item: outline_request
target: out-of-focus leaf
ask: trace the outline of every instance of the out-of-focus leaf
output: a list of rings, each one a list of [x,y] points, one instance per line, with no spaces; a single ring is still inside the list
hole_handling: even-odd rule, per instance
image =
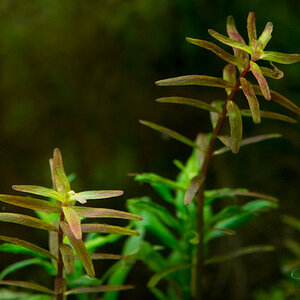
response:
[[[269,89],[268,84],[259,66],[255,63],[251,61],[250,62],[250,67],[251,71],[255,77],[258,83],[263,95],[266,100],[271,100],[271,94]]]
[[[60,247],[60,253],[61,251],[64,267],[65,269],[67,274],[69,274],[73,273],[74,263],[74,255],[72,247],[66,244],[61,244]]]
[[[261,122],[260,116],[260,112],[259,103],[256,97],[252,84],[244,78],[241,78],[240,80],[242,87],[243,92],[245,95],[248,101],[251,113],[253,120],[253,122],[257,124]]]
[[[81,225],[80,219],[78,215],[75,210],[71,207],[66,206],[62,206],[64,215],[68,224],[71,230],[77,239],[81,239],[82,238]]]
[[[95,251],[95,249],[104,245],[111,244],[109,243],[114,243],[122,237],[121,235],[115,234],[110,234],[106,236],[97,236],[90,240],[85,240],[85,244],[87,249],[91,252],[91,251]]]
[[[9,253],[20,254],[27,254],[36,257],[45,257],[38,253],[23,247],[18,245],[8,243],[4,243],[0,245],[0,251]]]
[[[222,59],[227,62],[233,65],[240,66],[243,64],[241,60],[239,58],[232,55],[227,52],[218,46],[213,43],[203,40],[196,39],[190,38],[186,38],[186,39],[188,42],[209,50],[214,53]]]
[[[249,202],[244,205],[243,206],[243,210],[246,211],[253,213],[263,212],[268,211],[271,209],[275,209],[278,208],[278,203],[274,202],[275,201],[270,201],[262,199],[258,199]]]
[[[221,78],[214,77],[203,75],[187,75],[183,76],[177,77],[156,81],[155,84],[159,86],[177,86],[192,85],[196,85],[213,87],[217,87],[226,88],[233,87],[231,83],[226,81]]]
[[[58,213],[61,211],[60,210],[59,206],[51,202],[48,202],[43,200],[26,197],[19,196],[7,195],[0,194],[0,201],[14,205],[22,207],[36,210],[44,212]]]
[[[144,125],[149,127],[153,129],[168,135],[173,138],[187,145],[197,149],[202,150],[198,145],[191,140],[184,136],[172,130],[157,124],[155,124],[155,123],[143,120],[140,120],[139,122]]]
[[[285,115],[284,115],[277,113],[266,111],[260,111],[260,115],[261,117],[270,119],[279,120],[291,123],[297,123],[297,121],[296,120]],[[252,116],[250,110],[244,109],[240,111],[243,117],[244,116],[248,117]]]
[[[120,255],[115,254],[101,253],[91,253],[90,256],[92,260],[104,260],[102,259],[117,260],[122,259],[122,256]]]
[[[16,191],[24,192],[38,195],[46,197],[53,198],[57,200],[62,202],[63,200],[63,196],[62,198],[61,194],[54,190],[39,186],[31,185],[13,185],[12,188]]]
[[[242,125],[242,119],[239,108],[238,107],[233,101],[229,101],[226,106],[228,114],[230,126],[231,136],[231,149],[233,153],[238,153],[242,139],[242,134],[243,130]]]
[[[170,266],[162,270],[151,277],[147,285],[150,288],[155,287],[158,282],[162,279],[168,276],[169,274],[183,269],[189,268],[192,266],[189,264],[177,264],[179,265]]]
[[[247,20],[247,28],[249,43],[249,45],[253,48],[255,45],[257,37],[256,31],[255,16],[254,12],[249,12]]]
[[[138,220],[142,220],[142,217],[137,215],[117,210],[111,209],[100,208],[86,207],[79,207],[73,206],[72,208],[74,209],[77,214],[81,217],[92,218],[96,217],[97,218],[118,218],[123,219]]]
[[[153,293],[157,300],[167,300],[169,299],[168,296],[167,296],[160,290],[158,288],[152,287],[151,289],[150,287],[150,291]]]
[[[186,191],[184,199],[184,204],[187,205],[191,204],[192,201],[194,197],[198,191],[200,187],[203,183],[205,179],[205,178],[202,174],[198,174],[200,175],[195,176],[191,181],[189,186]]]
[[[274,138],[278,138],[283,136],[281,134],[277,134],[273,133],[275,134],[268,134],[256,136],[251,137],[243,139],[240,146],[243,146],[255,143],[269,139]],[[228,151],[229,149],[226,147],[222,147],[214,152],[214,155],[218,155]]]
[[[47,250],[44,249],[29,242],[17,238],[5,236],[0,235],[0,240],[11,243],[17,245],[21,246],[30,250],[38,253],[42,255],[43,256],[53,259],[57,259],[56,257]]]
[[[120,285],[122,286],[114,285],[111,286],[107,285],[104,285],[100,286],[92,286],[76,288],[68,291],[64,293],[64,295],[79,294],[94,293],[98,292],[102,292],[117,291],[124,290],[133,289],[134,287],[130,285]]]
[[[264,51],[260,58],[264,60],[266,60],[275,62],[283,64],[290,64],[295,63],[300,61],[300,54],[289,54],[271,51]]]
[[[56,257],[58,257],[58,236],[56,232],[54,232],[50,231],[49,234],[49,247],[50,253]]]
[[[198,108],[203,109],[209,111],[217,112],[218,114],[218,110],[214,107],[203,101],[198,100],[190,98],[182,97],[164,97],[156,99],[157,102],[164,103],[169,103],[182,104]]]
[[[228,136],[217,136],[218,139],[227,147],[228,147],[228,150],[231,149],[232,143],[231,138]]]
[[[273,246],[265,245],[256,245],[254,246],[249,246],[238,249],[232,252],[227,254],[223,254],[212,257],[205,260],[204,263],[206,265],[214,263],[217,263],[228,260],[245,255],[254,253],[263,252],[268,252],[273,251],[275,250]]]
[[[13,264],[2,270],[2,271],[0,274],[0,280],[2,280],[8,275],[16,271],[31,265],[39,265],[43,267],[51,276],[55,276],[56,275],[56,271],[52,264],[45,260],[37,258],[32,258],[34,259],[29,259],[17,262]],[[1,300],[1,296],[0,298]]]
[[[273,62],[270,62],[273,68],[274,69],[266,68],[268,67],[263,67],[261,66],[260,68],[263,74],[264,75],[271,78],[275,79],[279,79],[283,78],[284,74],[284,73],[273,64],[271,63]]]
[[[258,40],[258,43],[261,43],[262,47],[262,51],[264,49],[271,38],[273,36],[271,36],[273,29],[273,24],[270,22],[268,22],[265,27],[265,28],[260,36]]]
[[[236,68],[235,66],[231,64],[227,64],[223,69],[223,79],[232,83],[232,85],[235,85],[236,83]],[[225,88],[227,95],[231,95],[230,94],[232,90],[231,88]]]
[[[283,215],[282,217],[282,221],[295,229],[299,231],[300,231],[300,220],[292,216],[287,215]]]
[[[67,237],[72,246],[76,252],[85,269],[89,277],[95,277],[95,272],[93,264],[90,256],[82,240],[80,239],[78,240],[74,235],[69,226],[66,222],[62,221],[61,220],[60,225],[64,233]]]
[[[45,287],[38,284],[24,281],[17,281],[5,280],[1,280],[0,283],[0,285],[7,285],[19,287],[25,288],[38,291],[44,293],[52,295],[54,295],[54,292],[51,290]]]
[[[66,279],[64,278],[55,278],[54,285],[54,291],[56,295],[59,294],[63,293],[67,285],[66,283]]]
[[[54,297],[52,296],[45,295],[41,294],[37,294],[33,295],[32,293],[29,293],[17,291],[13,291],[9,289],[1,288],[0,291],[0,300],[54,300]]]
[[[284,241],[284,246],[290,250],[288,251],[291,251],[296,257],[300,257],[300,244],[297,242],[291,239],[287,239],[285,240]],[[299,267],[299,266],[300,265],[296,266]]]
[[[209,221],[210,223],[214,223],[219,221],[233,216],[242,213],[242,209],[240,206],[236,205],[231,205],[224,208],[219,212],[212,217],[211,217]]]
[[[226,234],[232,236],[230,235],[235,235],[236,233],[235,231],[227,228],[210,228],[206,230],[209,231],[219,231]]]
[[[36,228],[41,229],[53,231],[57,231],[57,228],[54,226],[39,219],[25,215],[13,213],[0,213],[0,221],[14,223]]]
[[[123,195],[124,192],[120,190],[100,190],[96,191],[87,191],[76,193],[80,196],[87,200],[94,199],[104,199],[108,198],[117,197]]]
[[[111,233],[115,234],[128,235],[137,236],[140,234],[136,231],[131,229],[125,228],[118,226],[103,224],[82,224],[81,227],[82,232],[92,232]]]

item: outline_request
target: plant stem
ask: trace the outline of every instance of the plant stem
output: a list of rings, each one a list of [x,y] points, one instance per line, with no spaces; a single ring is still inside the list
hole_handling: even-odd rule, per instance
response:
[[[204,273],[203,266],[204,256],[203,231],[203,223],[204,225],[203,216],[204,197],[205,183],[205,179],[199,189],[196,196],[197,212],[197,231],[199,238],[199,242],[197,246],[197,260],[196,269],[195,300],[203,300],[203,285]],[[206,176],[209,164],[214,152],[216,139],[222,129],[227,112],[226,106],[227,102],[231,101],[234,97],[238,91],[240,86],[240,78],[244,77],[248,73],[250,69],[250,64],[249,64],[240,75],[236,83],[231,92],[228,96],[223,107],[222,111],[219,116],[217,123],[214,129],[208,146],[205,152],[203,163],[201,169],[199,173],[204,179]]]
[[[57,269],[57,275],[55,279],[55,290],[56,288],[56,287],[61,285],[64,280],[63,275],[63,263],[62,256],[60,250],[60,246],[63,242],[63,232],[60,226],[59,225],[58,234],[58,250]],[[64,296],[63,294],[63,290],[62,288],[60,292],[56,294],[56,300],[63,300]],[[61,211],[60,218],[59,222],[64,221],[64,215],[63,211]]]

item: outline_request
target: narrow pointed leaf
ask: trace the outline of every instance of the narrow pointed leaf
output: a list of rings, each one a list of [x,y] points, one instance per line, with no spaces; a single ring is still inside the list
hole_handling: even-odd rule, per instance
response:
[[[296,120],[285,115],[284,115],[277,113],[266,111],[260,111],[260,116],[263,118],[265,118],[279,120],[291,123],[297,123],[297,121]],[[244,109],[241,111],[242,116],[246,116],[247,117],[252,116],[250,110]]]
[[[75,211],[80,217],[94,218],[114,218],[127,219],[138,220],[142,220],[142,217],[141,217],[137,215],[117,210],[111,209],[100,208],[86,207],[80,207],[74,206],[72,207]]]
[[[81,227],[82,232],[88,232],[86,233],[95,232],[108,233],[117,234],[128,235],[137,236],[140,234],[136,231],[131,229],[125,228],[118,226],[103,224],[82,224]]]
[[[6,285],[20,287],[28,289],[34,290],[47,294],[54,295],[54,292],[51,290],[45,287],[35,283],[23,281],[16,281],[6,280],[2,280],[1,282],[0,280],[0,285]]]
[[[235,66],[231,64],[227,64],[223,69],[223,79],[232,83],[233,87],[236,83],[236,68]],[[225,88],[227,95],[231,95],[230,94],[232,90],[231,88]]]
[[[273,62],[270,62],[273,67],[273,69],[272,69],[265,67],[260,67],[261,70],[264,76],[269,77],[275,79],[279,79],[283,78],[284,74],[284,73],[273,64],[271,63]]]
[[[248,15],[247,22],[247,28],[249,43],[250,46],[253,47],[255,46],[255,42],[257,38],[256,27],[255,20],[255,16],[254,12],[250,12]]]
[[[191,43],[211,51],[225,61],[231,64],[238,66],[242,66],[243,64],[243,62],[239,58],[232,55],[213,43],[203,40],[196,39],[190,38],[186,38],[187,41]]]
[[[122,259],[122,256],[120,255],[115,254],[99,253],[91,253],[90,255],[92,260],[101,260],[105,259],[114,260],[118,260]]]
[[[210,112],[210,120],[213,128],[215,128],[216,125],[219,117],[219,115],[222,111],[223,105],[224,105],[224,101],[213,101],[211,104],[220,112],[218,113]]]
[[[155,123],[143,120],[140,120],[139,122],[144,125],[149,127],[153,129],[168,135],[173,138],[191,147],[196,148],[200,150],[202,150],[196,143],[182,135],[172,130],[157,124],[155,124]]]
[[[251,61],[250,62],[251,70],[257,81],[264,97],[265,99],[270,100],[271,100],[271,96],[267,81],[266,80],[262,73],[259,66],[255,63]]]
[[[182,104],[198,108],[203,109],[209,111],[217,112],[218,114],[218,110],[214,107],[207,103],[206,102],[190,98],[182,97],[164,97],[156,99],[157,102],[162,103],[169,103]]]
[[[217,136],[218,139],[227,147],[228,147],[228,150],[231,149],[232,145],[232,142],[231,137],[227,136]]]
[[[57,192],[57,191],[43,187],[39,186],[31,185],[13,185],[12,188],[16,191],[24,192],[38,195],[46,197],[53,198],[59,201],[63,201],[63,199],[62,195]]]
[[[38,199],[36,199],[28,197],[17,196],[0,194],[0,201],[10,204],[26,208],[32,209],[43,212],[59,213],[61,211],[60,210],[59,206],[54,203]]]
[[[70,245],[65,244],[61,244],[60,247],[60,251],[62,255],[63,263],[67,274],[69,274],[73,273],[74,263],[74,254],[73,250]]]
[[[63,164],[62,156],[60,150],[57,148],[55,148],[53,154],[53,165],[55,168],[59,167],[63,169],[64,169]]]
[[[100,292],[119,291],[124,290],[133,289],[134,287],[130,285],[104,285],[100,286],[91,286],[76,288],[68,291],[63,294],[65,295],[78,294],[95,293]]]
[[[211,29],[208,30],[208,31],[211,36],[223,43],[227,45],[235,48],[240,49],[250,54],[251,54],[251,50],[249,46],[242,43],[238,42],[235,40],[227,37]]]
[[[226,228],[210,228],[206,231],[219,231],[224,233],[230,236],[235,235],[236,233],[234,230]]]
[[[238,107],[234,102],[230,101],[229,101],[226,106],[228,114],[230,126],[231,136],[231,149],[233,153],[238,153],[242,139],[242,134],[243,130],[242,125],[242,119],[239,108]]]
[[[66,222],[62,221],[61,220],[60,225],[65,235],[66,235],[79,258],[89,277],[95,277],[95,272],[93,264],[90,256],[85,246],[83,241],[80,239],[78,240],[75,236]]]
[[[191,180],[190,184],[185,194],[184,200],[184,204],[187,205],[189,205],[192,201],[194,197],[198,191],[200,187],[203,183],[205,179],[205,178],[203,175],[199,174]]]
[[[251,113],[253,120],[253,122],[257,124],[261,122],[260,116],[260,112],[259,103],[256,97],[252,84],[244,78],[241,78],[240,80],[242,87],[243,92],[245,95],[248,101]]]
[[[219,87],[223,88],[232,87],[231,83],[228,82],[220,78],[203,75],[185,75],[187,76],[182,76],[156,81],[155,84],[159,86],[179,86],[192,85],[196,85],[214,87]]]
[[[262,46],[262,50],[264,49],[271,38],[273,36],[271,36],[273,29],[273,24],[270,22],[269,21],[266,25],[264,30],[260,36],[258,40],[259,44],[260,42]]]
[[[57,228],[54,226],[39,219],[25,215],[13,213],[0,213],[0,221],[14,223],[36,228],[41,229],[52,231],[57,231]]]
[[[113,197],[117,197],[123,195],[124,192],[120,190],[100,190],[96,191],[86,191],[77,193],[79,196],[87,200],[92,199],[104,199]]]
[[[300,54],[289,54],[271,51],[264,51],[260,58],[261,59],[275,62],[283,64],[290,64],[295,63],[300,61]]]
[[[81,239],[82,238],[81,225],[80,219],[78,215],[74,210],[73,208],[65,206],[62,206],[64,214],[64,215],[69,226],[74,235],[77,239]]]
[[[36,245],[21,239],[5,236],[0,235],[0,240],[11,243],[17,245],[21,246],[30,250],[38,253],[42,255],[43,256],[53,259],[57,259],[56,257],[47,250],[44,249]]]
[[[58,257],[58,234],[55,232],[50,231],[49,234],[49,247],[50,253],[56,257]]]
[[[72,190],[68,192],[69,201],[67,202],[77,201],[82,204],[88,203],[87,202],[87,200],[73,191],[74,190]]]

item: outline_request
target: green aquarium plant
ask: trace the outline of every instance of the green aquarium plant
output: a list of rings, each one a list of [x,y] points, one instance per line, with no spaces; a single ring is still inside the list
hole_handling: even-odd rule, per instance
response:
[[[261,34],[257,36],[254,13],[250,11],[247,21],[248,45],[239,33],[232,16],[227,18],[227,37],[210,29],[209,34],[220,42],[232,48],[233,55],[212,42],[187,37],[188,42],[211,51],[227,63],[223,69],[223,77],[219,78],[206,75],[188,75],[156,81],[157,86],[183,86],[192,85],[223,88],[227,96],[222,100],[211,99],[211,103],[200,100],[178,96],[158,98],[156,102],[186,105],[209,112],[212,126],[211,132],[199,135],[196,141],[168,128],[149,121],[141,120],[142,124],[169,136],[195,149],[193,154],[185,165],[178,161],[174,162],[181,171],[176,181],[164,178],[153,173],[140,174],[135,177],[138,181],[149,182],[167,203],[175,213],[147,198],[128,200],[129,211],[141,214],[144,218],[144,223],[135,225],[141,230],[140,244],[130,238],[124,249],[125,254],[131,253],[133,258],[121,274],[121,270],[111,276],[111,282],[121,282],[133,261],[141,259],[155,274],[147,284],[158,299],[203,299],[205,282],[205,269],[208,264],[214,263],[240,255],[263,250],[272,250],[272,247],[265,245],[249,246],[228,254],[223,252],[213,258],[210,254],[209,242],[218,237],[234,234],[236,229],[244,225],[261,212],[277,207],[276,198],[243,189],[231,189],[227,188],[212,190],[205,189],[210,161],[216,156],[229,151],[235,154],[239,152],[240,147],[280,136],[278,133],[255,136],[243,137],[243,119],[251,117],[255,124],[259,124],[262,118],[266,118],[295,123],[296,120],[286,115],[260,109],[262,100],[265,107],[271,102],[275,102],[294,113],[300,115],[300,108],[281,94],[270,89],[266,78],[281,79],[284,74],[273,63],[290,64],[300,61],[300,54],[288,54],[265,50],[272,34],[273,24],[269,21]],[[163,245],[153,246],[145,240],[147,232],[161,241]],[[233,198],[231,203],[220,209],[220,205],[214,206],[216,199]],[[166,294],[155,285],[163,278],[168,282]],[[249,195],[255,199],[243,205],[239,199]],[[238,101],[236,96],[243,93],[246,101]],[[270,67],[259,65],[261,61],[270,62]],[[113,299],[113,293],[104,299]],[[168,253],[162,252],[165,248],[169,249]],[[260,101],[258,96],[264,96]]]
[[[75,192],[71,189],[69,181],[64,170],[62,158],[59,149],[54,149],[54,157],[50,159],[50,166],[53,185],[53,189],[32,185],[14,185],[13,190],[24,192],[50,198],[50,201],[28,197],[11,195],[0,195],[0,201],[36,211],[37,217],[33,217],[29,215],[4,212],[0,213],[0,221],[13,223],[49,231],[49,249],[45,249],[28,241],[15,237],[0,235],[0,240],[6,242],[0,246],[1,251],[33,255],[35,258],[22,261],[9,266],[0,273],[0,285],[14,286],[36,291],[38,295],[30,293],[21,293],[6,289],[1,291],[0,299],[21,299],[24,294],[23,299],[65,299],[69,295],[77,295],[84,294],[78,299],[87,299],[84,295],[92,293],[131,289],[130,285],[115,286],[103,285],[103,281],[96,278],[93,260],[98,259],[122,259],[121,255],[104,253],[94,253],[98,247],[109,242],[113,242],[117,239],[116,235],[139,235],[136,231],[128,228],[100,223],[85,223],[81,221],[88,218],[113,218],[133,220],[141,220],[140,216],[117,210],[76,205],[77,203],[84,204],[93,199],[105,199],[122,195],[124,191],[116,190],[98,190],[79,192]],[[6,275],[30,265],[40,265],[51,275],[55,277],[53,288],[46,287],[37,283],[15,280],[3,280]],[[100,236],[99,233],[109,233],[108,237]],[[87,275],[83,277],[83,267]]]

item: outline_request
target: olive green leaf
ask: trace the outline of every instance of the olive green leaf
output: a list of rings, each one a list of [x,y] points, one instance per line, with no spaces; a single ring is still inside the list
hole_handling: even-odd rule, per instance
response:
[[[227,64],[223,69],[223,79],[232,83],[233,86],[235,86],[236,82],[236,68],[235,66],[231,64]],[[231,95],[230,94],[232,90],[231,88],[225,88],[227,95]]]
[[[261,59],[275,62],[283,64],[290,64],[295,63],[300,61],[300,54],[289,54],[271,51],[265,51],[261,54],[260,59]]]
[[[82,232],[89,232],[87,233],[93,232],[110,233],[115,234],[130,235],[134,236],[138,236],[140,234],[136,231],[131,229],[125,228],[118,226],[103,224],[82,224],[81,227]]]
[[[108,198],[117,197],[123,195],[124,192],[120,190],[98,190],[94,191],[85,191],[77,193],[79,196],[87,200],[94,199],[104,199]]]
[[[258,45],[261,45],[262,49],[260,50],[263,50],[266,46],[267,44],[270,40],[272,36],[271,36],[273,29],[273,24],[270,22],[268,22],[265,27],[265,28],[260,36],[258,40]]]
[[[114,260],[118,260],[122,259],[122,256],[120,255],[115,254],[101,253],[91,253],[90,256],[92,260],[101,260],[105,259]]]
[[[284,73],[279,69],[271,62],[269,63],[272,65],[273,69],[267,68],[268,67],[263,67],[261,66],[260,68],[263,74],[264,75],[271,78],[276,79],[281,79],[284,75]]]
[[[60,246],[60,250],[62,257],[64,266],[67,274],[69,274],[73,273],[74,263],[74,254],[73,250],[71,246],[66,244],[61,244]]]
[[[19,287],[25,288],[38,291],[47,294],[54,295],[54,292],[51,290],[43,286],[31,282],[21,281],[3,280],[1,282],[0,280],[0,285],[7,285]]]
[[[203,183],[205,179],[206,178],[202,175],[200,174],[196,176],[191,180],[189,187],[187,189],[186,194],[185,192],[184,203],[185,205],[189,205],[192,201],[198,191],[200,187]]]
[[[247,22],[247,28],[249,43],[250,47],[254,50],[254,48],[256,45],[257,36],[256,31],[255,16],[254,12],[250,12],[248,15]]]
[[[130,285],[102,285],[100,286],[91,286],[75,288],[64,293],[64,295],[78,294],[95,293],[100,292],[119,291],[124,290],[133,289],[134,287]]]
[[[78,215],[72,207],[64,206],[62,206],[64,215],[67,222],[72,232],[77,239],[81,239],[82,238],[81,225],[80,219]]]
[[[219,117],[219,114],[221,113],[224,103],[224,101],[214,101],[210,104],[213,106],[219,111],[219,113],[210,112],[210,120],[213,128],[215,128],[216,125]]]
[[[265,118],[279,120],[291,123],[297,123],[297,121],[296,120],[285,115],[284,115],[277,113],[266,111],[260,111],[260,116],[263,118]],[[252,115],[250,111],[251,110],[243,109],[241,111],[242,116],[244,116],[248,117],[252,116]]]
[[[63,168],[59,166],[58,166],[56,167],[55,168],[55,174],[57,174],[58,178],[58,180],[62,189],[61,193],[62,191],[65,195],[66,194],[71,190],[70,185],[70,184]]]
[[[267,81],[263,75],[262,71],[261,71],[259,66],[255,63],[251,61],[250,60],[250,65],[251,71],[255,77],[258,83],[263,95],[266,100],[271,100],[271,96]]]

